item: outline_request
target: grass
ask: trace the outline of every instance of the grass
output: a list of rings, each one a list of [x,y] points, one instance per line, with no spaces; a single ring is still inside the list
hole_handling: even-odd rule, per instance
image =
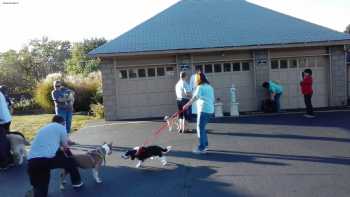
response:
[[[53,114],[42,114],[38,115],[23,115],[13,116],[13,119],[11,125],[11,130],[14,131],[19,131],[25,135],[27,139],[31,141],[35,136],[39,128],[43,127],[46,124],[50,122],[53,116]],[[72,132],[76,131],[83,127],[86,123],[87,121],[95,119],[95,118],[91,116],[81,115],[73,115],[72,128]]]

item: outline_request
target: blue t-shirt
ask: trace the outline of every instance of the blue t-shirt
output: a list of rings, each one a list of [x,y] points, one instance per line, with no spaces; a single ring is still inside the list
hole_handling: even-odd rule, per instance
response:
[[[272,93],[281,94],[283,93],[283,89],[282,86],[270,80],[269,83],[269,91]]]
[[[193,98],[197,99],[196,101],[197,106],[197,110],[198,114],[202,112],[209,113],[214,113],[214,104],[215,100],[214,93],[214,89],[208,84],[204,84],[197,86],[195,91],[193,95]]]
[[[55,108],[57,113],[57,109],[69,111],[73,111],[73,108],[74,98],[72,98],[71,94],[73,94],[73,91],[67,88],[64,87],[59,90],[53,90],[51,94],[52,94],[52,98],[55,104]],[[64,98],[68,100],[65,102],[59,102],[58,100],[60,98]],[[69,99],[70,98],[72,99]]]
[[[55,157],[56,153],[62,144],[63,145],[67,145],[68,140],[68,136],[66,130],[66,129],[63,125],[56,123],[49,123],[49,124],[45,126],[40,129],[39,130],[35,138],[32,143],[31,148],[28,155],[28,159],[39,158],[51,158]]]

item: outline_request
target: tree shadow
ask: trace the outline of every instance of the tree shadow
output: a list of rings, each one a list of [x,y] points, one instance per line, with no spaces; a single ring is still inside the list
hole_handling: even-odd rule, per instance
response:
[[[124,166],[105,166],[100,168],[100,173],[103,183],[99,184],[95,183],[89,170],[81,170],[82,179],[85,187],[75,190],[69,185],[70,181],[66,184],[66,188],[63,191],[59,189],[59,170],[52,171],[49,192],[49,197],[107,197],[116,196],[120,197],[141,196],[165,196],[169,197],[190,196],[219,196],[223,197],[242,196],[250,196],[234,187],[233,183],[227,182],[222,182],[208,177],[218,172],[216,169],[208,166],[201,166],[195,167],[182,165],[182,164],[171,163],[163,168],[152,167],[148,167],[140,169],[132,168]],[[22,196],[30,187],[28,178],[24,167],[21,168],[13,169],[2,173],[0,179],[1,180],[0,191],[2,197],[13,197]]]
[[[217,130],[215,130],[215,132],[211,130],[208,130],[208,134],[217,135],[225,135],[235,137],[244,137],[263,138],[282,139],[287,139],[302,140],[321,141],[341,142],[344,143],[350,143],[350,138],[338,138],[330,137],[310,136],[301,135],[289,134],[271,134],[251,133],[246,133],[232,132],[228,132]]]
[[[203,155],[195,155],[191,152],[177,151],[173,151],[168,154],[175,157],[194,158],[200,160],[214,161],[221,162],[240,162],[257,164],[270,165],[278,165],[283,166],[290,165],[287,163],[281,163],[280,161],[286,162],[287,161],[299,161],[315,163],[331,164],[340,165],[350,165],[350,158],[344,157],[340,157],[336,156],[332,157],[310,156],[298,155],[273,154],[267,153],[245,152],[236,151],[216,150],[210,150],[207,154]],[[280,162],[262,161],[263,159],[276,160]]]

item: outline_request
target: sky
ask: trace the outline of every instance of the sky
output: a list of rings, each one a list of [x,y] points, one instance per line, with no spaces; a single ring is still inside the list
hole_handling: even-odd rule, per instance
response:
[[[180,0],[0,0],[0,53],[10,49],[18,50],[32,39],[39,39],[46,35],[51,40],[68,40],[72,42],[82,41],[83,39],[104,37],[108,40],[115,38],[179,1]],[[350,0],[246,0],[252,3],[299,18],[339,31],[344,31],[346,26],[350,23]]]

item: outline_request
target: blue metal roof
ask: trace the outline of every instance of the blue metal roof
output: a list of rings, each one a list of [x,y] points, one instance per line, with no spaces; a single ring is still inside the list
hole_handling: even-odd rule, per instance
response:
[[[350,36],[333,30],[264,8],[242,0],[183,0],[113,40],[101,46],[90,52],[91,55],[119,53],[147,52],[154,51],[174,50],[185,49],[198,49],[224,47],[236,47],[262,45],[298,43],[347,40],[350,40]]]

